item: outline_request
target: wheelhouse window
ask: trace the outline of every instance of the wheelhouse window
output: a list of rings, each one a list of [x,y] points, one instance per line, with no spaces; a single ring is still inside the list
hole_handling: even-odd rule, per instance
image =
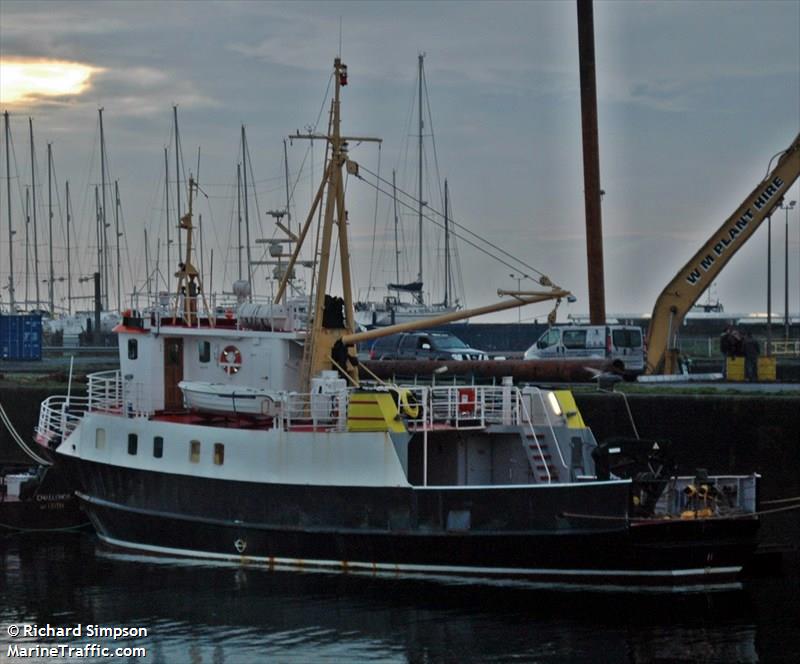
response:
[[[211,358],[211,345],[209,341],[199,341],[198,344],[199,361],[202,363],[208,363]]]
[[[138,357],[138,339],[129,339],[127,344],[128,348],[128,359],[132,360],[136,360]]]
[[[215,443],[214,446],[213,461],[215,465],[224,465],[224,444],[220,443]]]
[[[200,441],[192,440],[190,443],[190,452],[189,459],[191,463],[199,463],[200,459],[200,451],[201,445]]]
[[[106,430],[101,428],[96,429],[95,444],[96,449],[105,449],[106,445]]]
[[[128,455],[136,455],[138,451],[138,436],[134,433],[130,433],[128,436]]]
[[[153,440],[153,456],[156,458],[162,458],[163,454],[163,437],[159,436],[155,436]]]

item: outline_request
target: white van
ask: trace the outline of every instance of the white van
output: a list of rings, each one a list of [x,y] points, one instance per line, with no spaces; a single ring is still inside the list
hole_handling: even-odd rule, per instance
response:
[[[642,330],[639,326],[621,325],[568,325],[551,327],[524,353],[524,359],[559,359],[586,358],[608,358],[618,369],[632,373],[641,373],[644,369],[644,347]]]

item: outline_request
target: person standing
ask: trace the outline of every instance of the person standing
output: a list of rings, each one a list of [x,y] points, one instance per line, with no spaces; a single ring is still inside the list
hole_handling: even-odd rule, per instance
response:
[[[758,357],[760,353],[760,348],[757,340],[753,338],[752,333],[748,331],[744,340],[743,349],[745,360],[745,377],[748,382],[755,382],[758,377]]]

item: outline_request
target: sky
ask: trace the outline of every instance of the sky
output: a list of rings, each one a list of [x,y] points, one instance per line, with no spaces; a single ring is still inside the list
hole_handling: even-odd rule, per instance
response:
[[[74,283],[96,269],[95,187],[101,182],[98,109],[102,108],[108,172],[106,215],[111,259],[115,258],[115,225],[120,225],[122,293],[145,289],[145,230],[151,272],[158,254],[162,276],[175,270],[167,267],[164,148],[168,148],[171,234],[176,226],[173,106],[178,108],[183,206],[189,173],[198,175],[202,192],[194,210],[202,217],[204,278],[207,292],[229,291],[238,274],[236,169],[241,160],[241,126],[247,127],[251,258],[264,259],[267,245],[254,240],[280,236],[268,211],[285,208],[284,139],[298,131],[325,130],[332,60],[340,53],[349,70],[349,84],[342,92],[343,132],[381,138],[383,142],[351,145],[351,157],[390,183],[395,169],[399,189],[415,194],[417,56],[424,52],[426,107],[423,197],[431,208],[441,211],[440,183],[447,178],[453,221],[525,262],[504,265],[456,238],[462,303],[474,307],[498,300],[496,289],[535,289],[533,268],[576,295],[576,303],[562,305],[558,318],[588,312],[577,27],[575,2],[80,2],[3,2],[0,6],[0,110],[10,113],[10,169],[6,171],[6,139],[0,153],[0,307],[8,304],[9,257],[7,183],[10,175],[13,268],[17,300],[34,297],[32,225],[25,222],[25,197],[32,184],[28,117],[34,131],[40,298],[47,301],[49,272],[48,201],[53,200],[54,300],[66,308],[66,180],[71,194],[73,295],[89,294],[88,284]],[[594,7],[606,300],[607,313],[649,313],[661,289],[765,176],[771,156],[789,146],[800,129],[800,1],[773,2],[596,2]],[[393,198],[377,193],[373,185],[349,177],[346,192],[356,293],[395,280]],[[708,293],[731,313],[767,310],[767,226],[766,222],[728,264]],[[305,217],[321,171],[323,144],[294,139],[287,146],[293,228]],[[56,70],[55,80],[66,89],[14,99],[14,64],[78,63],[83,69]],[[423,238],[427,298],[442,300],[443,241],[439,230],[426,220]],[[784,312],[785,214],[772,218],[772,310]],[[800,312],[800,204],[788,214],[790,311]],[[400,205],[400,280],[416,279],[417,218]],[[253,274],[256,295],[271,292],[264,267]],[[534,305],[523,310],[522,320],[543,319],[549,307]],[[503,312],[489,320],[518,320],[517,312]],[[52,151],[51,191],[48,197],[48,142]],[[795,182],[788,199],[800,200],[800,186]]]

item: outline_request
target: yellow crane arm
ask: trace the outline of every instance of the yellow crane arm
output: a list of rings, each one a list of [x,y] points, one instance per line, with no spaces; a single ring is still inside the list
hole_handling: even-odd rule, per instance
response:
[[[677,352],[674,347],[676,334],[686,314],[709,286],[732,257],[753,234],[764,219],[768,217],[800,174],[800,133],[781,155],[775,167],[753,190],[738,208],[680,270],[664,289],[656,300],[648,328],[647,343],[646,373],[675,373],[677,369]]]

